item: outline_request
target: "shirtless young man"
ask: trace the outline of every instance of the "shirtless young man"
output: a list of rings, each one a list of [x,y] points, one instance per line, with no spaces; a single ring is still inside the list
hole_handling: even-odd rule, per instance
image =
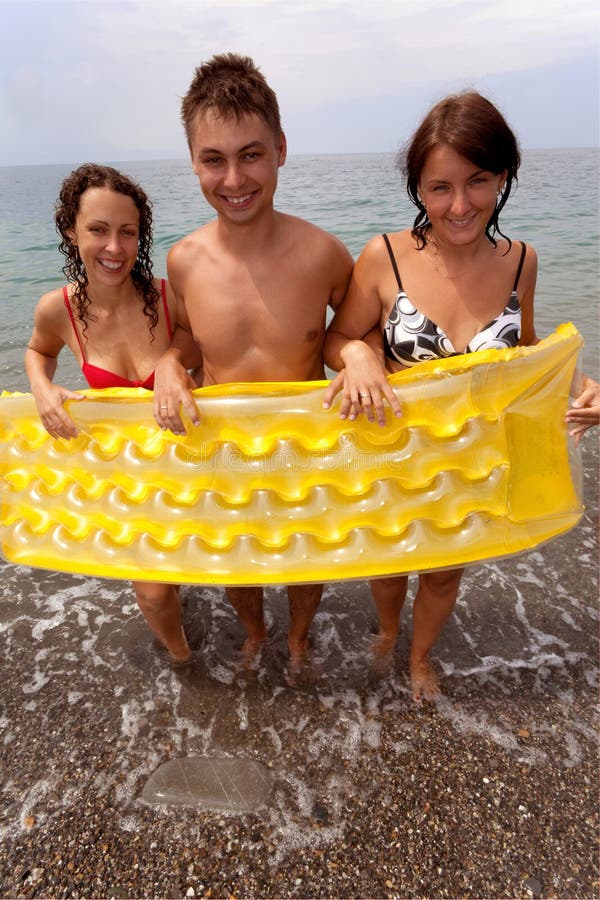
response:
[[[322,353],[328,304],[335,309],[344,297],[354,261],[340,240],[303,220],[274,210],[273,202],[279,169],[286,161],[286,146],[276,96],[250,58],[233,54],[218,55],[199,67],[182,104],[182,115],[194,170],[205,198],[215,211],[217,217],[176,243],[169,253],[167,263],[169,280],[178,302],[178,321],[187,322],[201,352],[204,370],[204,385],[231,382],[299,381],[325,378]],[[159,425],[181,435],[185,431],[180,414],[182,405],[193,424],[202,416],[189,392],[193,386],[185,370],[198,362],[186,355],[184,334],[180,335],[155,370],[154,413]],[[299,661],[307,652],[309,628],[321,597],[322,585],[288,586],[290,617],[288,645],[292,660]],[[248,634],[243,651],[252,654],[266,637],[262,588],[227,588],[227,593]]]

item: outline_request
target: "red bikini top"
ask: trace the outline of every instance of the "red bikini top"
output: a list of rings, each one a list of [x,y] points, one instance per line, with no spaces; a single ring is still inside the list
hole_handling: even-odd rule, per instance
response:
[[[63,289],[63,296],[65,305],[82,354],[83,361],[82,372],[91,388],[136,387],[142,387],[151,391],[154,386],[154,371],[143,381],[132,381],[115,373],[87,362],[83,345],[77,329],[68,294],[66,285]],[[161,293],[169,339],[173,336],[166,296],[166,281],[161,278]]]

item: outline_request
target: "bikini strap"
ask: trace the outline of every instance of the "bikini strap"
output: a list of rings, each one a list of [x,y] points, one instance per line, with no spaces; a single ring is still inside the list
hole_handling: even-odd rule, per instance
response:
[[[401,280],[397,265],[389,239],[387,234],[383,232],[382,236],[385,242],[390,258],[393,269],[398,285],[400,291],[404,290],[403,289]]]
[[[168,307],[166,291],[166,280],[161,278],[161,293],[166,322],[169,338],[172,339],[173,334],[170,316]]]
[[[68,294],[68,290],[67,286],[63,286],[63,295],[64,303],[68,313],[71,323],[74,332],[81,351],[83,362],[86,363],[86,357],[81,339],[77,329]]]
[[[526,254],[526,245],[524,242],[520,242],[521,244],[521,253],[517,271],[514,284],[514,285],[512,290],[514,294],[516,292]]]

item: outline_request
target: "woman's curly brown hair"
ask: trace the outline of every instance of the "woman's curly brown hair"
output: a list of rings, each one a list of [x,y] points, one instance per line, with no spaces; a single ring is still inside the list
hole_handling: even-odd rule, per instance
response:
[[[131,272],[132,281],[143,304],[143,312],[150,320],[150,332],[156,327],[159,318],[157,308],[161,296],[153,284],[152,262],[150,256],[153,240],[151,203],[143,189],[135,182],[112,167],[88,163],[74,170],[62,183],[55,211],[56,229],[61,238],[59,249],[67,259],[62,271],[74,286],[72,299],[74,303],[76,315],[83,324],[83,333],[86,331],[88,317],[93,319],[93,315],[87,311],[91,301],[87,293],[89,283],[87,273],[78,250],[69,233],[74,230],[82,196],[87,189],[105,187],[132,198],[139,213],[139,231],[138,256]]]

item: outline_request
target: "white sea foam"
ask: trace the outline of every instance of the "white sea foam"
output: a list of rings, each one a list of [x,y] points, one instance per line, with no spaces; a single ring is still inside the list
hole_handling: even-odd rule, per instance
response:
[[[263,733],[267,734],[270,738],[273,744],[274,751],[276,756],[280,756],[282,749],[282,742],[280,737],[276,729],[272,726],[268,726],[261,729]]]
[[[547,754],[543,751],[534,748],[526,749],[520,747],[516,735],[490,721],[489,715],[485,713],[479,714],[470,714],[464,709],[458,708],[447,699],[443,697],[436,706],[443,716],[447,717],[461,733],[481,735],[490,739],[500,747],[512,753],[516,753],[519,760],[530,765],[543,765],[547,759]]]
[[[21,686],[23,693],[28,694],[36,693],[49,682],[50,678],[38,668],[34,671],[30,682]]]
[[[575,737],[571,732],[567,732],[564,737],[568,754],[568,758],[564,760],[564,766],[571,768],[576,767],[580,765],[583,758],[583,754],[580,742]]]

